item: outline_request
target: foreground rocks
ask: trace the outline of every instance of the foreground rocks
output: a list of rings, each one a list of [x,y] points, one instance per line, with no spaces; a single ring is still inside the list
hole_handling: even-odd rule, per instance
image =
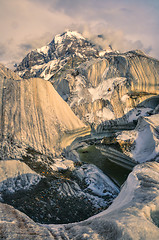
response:
[[[150,239],[155,240],[159,240],[159,216],[158,212],[159,204],[159,163],[153,162],[149,163],[146,163],[136,166],[133,171],[129,176],[120,193],[111,206],[105,211],[82,222],[78,223],[62,225],[40,225],[36,223],[24,214],[5,204],[0,203],[0,237],[3,239],[60,239],[64,238],[69,239],[99,239],[97,240],[106,239],[122,239],[132,239],[136,240],[143,239],[148,240]]]
[[[6,160],[2,161],[1,159],[0,164],[0,200],[2,201],[4,200],[3,197],[5,194],[9,195],[22,190],[27,190],[36,185],[41,181],[42,177],[38,174],[29,168],[25,163],[21,162],[18,160]]]
[[[19,161],[13,160],[9,161],[0,161],[0,163],[3,168],[4,162],[6,163],[5,173],[6,177],[0,184],[0,191],[1,201],[9,204],[26,214],[36,222],[49,224],[50,223],[63,223],[78,222],[84,220],[93,215],[107,208],[112,202],[114,198],[118,195],[119,191],[118,187],[94,165],[85,164],[81,167],[77,167],[72,172],[68,170],[56,173],[58,177],[53,176],[45,177],[41,177],[34,172],[25,164]],[[12,165],[17,167],[17,172],[14,170],[14,177],[7,178],[7,176],[11,176],[10,172],[13,173]],[[23,175],[22,166],[25,166],[25,173]]]

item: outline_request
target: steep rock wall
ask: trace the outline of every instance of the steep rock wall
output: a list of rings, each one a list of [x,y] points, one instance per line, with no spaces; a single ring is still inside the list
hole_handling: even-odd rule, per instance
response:
[[[94,120],[96,121],[100,120],[97,116],[99,111],[100,111],[106,107],[104,105],[102,109],[96,105],[96,109],[94,109],[94,101],[101,101],[105,100],[109,101],[109,107],[114,115],[114,118],[118,118],[122,116],[142,102],[151,97],[155,96],[159,94],[159,88],[158,84],[159,80],[159,61],[151,58],[145,55],[139,51],[133,51],[124,54],[110,55],[104,59],[100,60],[96,60],[92,61],[90,65],[88,64],[83,64],[79,67],[79,71],[82,77],[84,78],[91,93],[91,89],[94,89],[90,97],[90,101],[94,112]],[[77,108],[85,107],[85,103],[80,104],[79,101],[76,105]],[[109,115],[107,119],[103,112],[103,116],[101,120],[109,120]],[[98,95],[95,100],[94,95]],[[86,114],[90,114],[89,109]],[[85,102],[89,102],[86,99]]]
[[[55,88],[59,93],[68,103],[76,115],[81,119],[87,122],[91,123],[95,122],[97,124],[102,121],[113,119],[121,117],[142,102],[158,94],[159,90],[158,82],[159,80],[159,61],[147,56],[142,52],[137,50],[121,54],[111,53],[101,58],[94,58],[81,64],[74,70],[62,70],[58,73],[58,77],[52,77],[50,80],[53,84]]]

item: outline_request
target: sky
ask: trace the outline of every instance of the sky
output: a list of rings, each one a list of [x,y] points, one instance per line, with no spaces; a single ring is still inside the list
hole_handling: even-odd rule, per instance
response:
[[[111,44],[113,48],[122,52],[134,49],[141,49],[147,54],[158,59],[159,59],[159,0],[0,0],[0,27],[1,31],[0,38],[0,62],[9,67],[12,68],[15,63],[19,63],[26,55],[26,54],[32,50],[43,46],[50,42],[56,34],[60,34],[67,30],[76,30],[83,34],[87,38],[96,43],[99,43],[104,49],[109,44]],[[99,41],[98,34],[103,34],[104,38]]]

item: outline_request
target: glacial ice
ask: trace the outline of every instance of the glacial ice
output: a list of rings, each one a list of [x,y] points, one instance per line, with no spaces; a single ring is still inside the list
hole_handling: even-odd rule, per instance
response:
[[[126,149],[124,153],[129,155],[130,156],[135,160],[141,163],[144,162],[155,159],[157,160],[157,159],[159,155],[159,131],[158,133],[159,125],[159,114],[158,114],[147,117],[140,117],[138,121],[138,123],[135,129],[136,130],[128,131],[124,131],[120,134],[118,135],[117,140],[120,144],[120,141],[130,141],[131,143],[128,151]]]
[[[120,193],[111,206],[106,210],[84,221],[83,222],[65,225],[47,225],[47,229],[51,230],[59,240],[62,235],[69,237],[67,239],[95,239],[99,240],[103,239],[108,240],[112,239],[112,240],[116,239],[121,240],[126,239],[138,240],[142,239],[147,240],[159,240],[159,231],[157,223],[159,218],[159,215],[157,215],[159,207],[159,191],[158,187],[159,181],[159,163],[154,162],[152,163],[147,163],[136,166],[133,171],[129,176],[126,182],[122,188]]]

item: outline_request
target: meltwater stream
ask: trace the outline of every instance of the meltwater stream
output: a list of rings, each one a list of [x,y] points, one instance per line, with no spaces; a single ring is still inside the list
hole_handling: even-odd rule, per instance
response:
[[[81,161],[85,163],[91,163],[95,165],[100,169],[108,176],[119,186],[120,186],[124,183],[127,178],[128,174],[132,171],[130,171],[120,166],[113,163],[105,156],[101,154],[100,150],[96,149],[95,145],[92,145],[88,147],[83,149],[84,148],[78,149],[78,152],[80,156]]]

